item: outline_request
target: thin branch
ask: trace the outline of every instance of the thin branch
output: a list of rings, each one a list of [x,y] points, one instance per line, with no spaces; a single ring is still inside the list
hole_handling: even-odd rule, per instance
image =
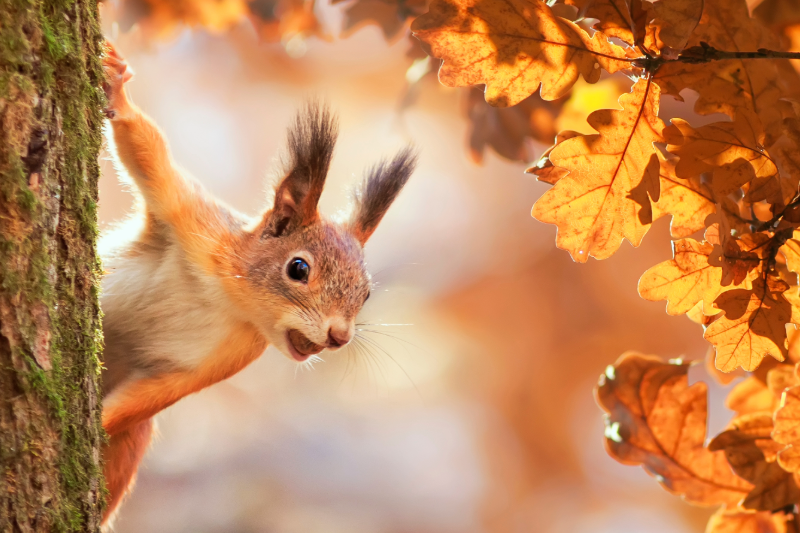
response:
[[[713,61],[735,59],[800,59],[800,52],[792,52],[778,51],[761,48],[755,51],[746,52],[740,51],[727,51],[719,50],[711,46],[707,43],[701,42],[700,46],[696,46],[688,48],[682,51],[676,61],[693,64],[699,64]]]

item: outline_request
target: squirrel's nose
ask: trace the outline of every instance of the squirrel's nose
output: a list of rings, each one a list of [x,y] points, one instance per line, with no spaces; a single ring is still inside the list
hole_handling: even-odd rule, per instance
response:
[[[345,345],[350,341],[352,337],[352,333],[349,331],[338,331],[331,327],[328,332],[328,336],[327,343],[329,348],[339,348]]]

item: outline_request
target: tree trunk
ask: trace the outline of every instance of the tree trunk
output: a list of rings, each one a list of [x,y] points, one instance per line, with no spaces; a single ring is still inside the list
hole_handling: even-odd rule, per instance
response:
[[[102,438],[98,384],[101,333],[97,295],[100,266],[95,250],[98,167],[97,158],[101,142],[102,104],[100,53],[102,43],[95,0],[0,0],[0,532],[98,531],[102,495],[100,453]]]

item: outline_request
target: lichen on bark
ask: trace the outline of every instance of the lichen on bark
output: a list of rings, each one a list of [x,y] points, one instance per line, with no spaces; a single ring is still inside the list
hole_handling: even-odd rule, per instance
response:
[[[98,531],[102,493],[100,451],[102,440],[98,387],[101,334],[97,291],[100,267],[96,252],[97,155],[101,144],[102,104],[100,53],[102,43],[95,0],[0,0],[0,532]]]

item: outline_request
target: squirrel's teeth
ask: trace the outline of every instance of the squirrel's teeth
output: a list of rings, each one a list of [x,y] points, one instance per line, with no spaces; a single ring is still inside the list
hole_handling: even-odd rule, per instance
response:
[[[305,356],[320,353],[325,347],[314,343],[297,330],[290,330],[288,334],[289,339],[296,351]]]

